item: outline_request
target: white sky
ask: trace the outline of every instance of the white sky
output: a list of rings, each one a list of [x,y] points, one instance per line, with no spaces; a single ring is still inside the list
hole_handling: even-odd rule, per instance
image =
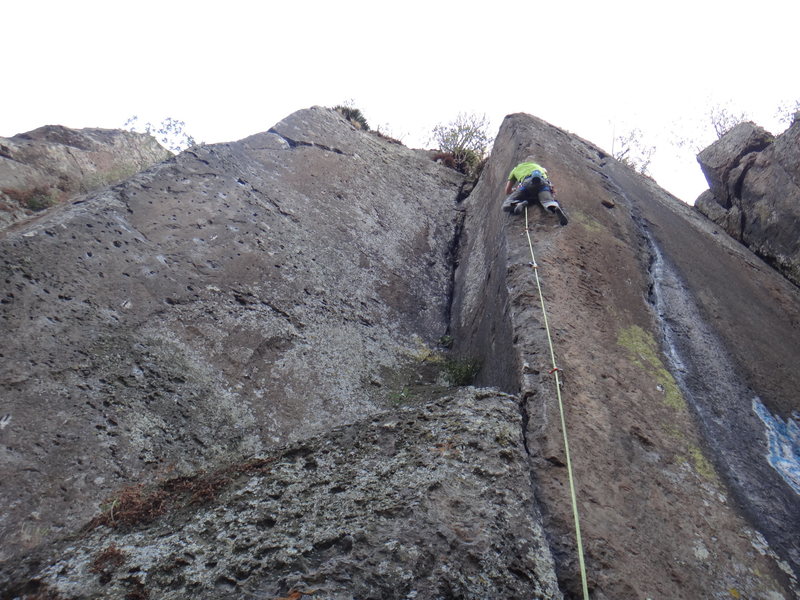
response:
[[[485,114],[491,121],[493,136],[506,114],[526,111],[611,151],[612,138],[635,127],[641,129],[645,144],[657,146],[650,172],[661,185],[690,204],[707,186],[691,151],[679,152],[671,143],[679,137],[714,140],[706,114],[712,105],[725,105],[777,134],[784,128],[775,117],[778,106],[800,100],[800,44],[796,43],[800,4],[797,0],[702,0],[650,3],[639,0],[520,2],[489,0],[485,2],[413,0],[389,3],[351,1],[171,1],[5,0],[0,8],[4,90],[0,95],[0,136],[8,137],[46,124],[119,129],[132,114],[156,124],[167,116],[183,120],[194,138],[208,143],[235,140],[265,130],[293,111],[315,105],[333,106],[351,100],[371,124],[412,147],[427,147],[433,126],[451,121],[460,112]]]

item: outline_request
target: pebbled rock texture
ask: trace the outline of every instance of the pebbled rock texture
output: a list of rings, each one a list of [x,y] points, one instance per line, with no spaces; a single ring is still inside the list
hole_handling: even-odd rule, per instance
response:
[[[466,389],[431,402],[400,407],[289,445],[255,459],[201,476],[205,481],[169,480],[141,495],[159,498],[165,509],[155,522],[133,522],[131,508],[120,502],[115,518],[110,507],[98,524],[73,539],[0,569],[0,586],[7,597],[23,594],[75,599],[143,597],[167,599],[202,598],[300,598],[302,594],[322,600],[426,598],[561,598],[528,476],[517,399],[490,390]]]
[[[53,209],[39,219],[0,236],[0,339],[2,408],[0,498],[5,508],[0,525],[0,559],[70,530],[92,517],[101,501],[117,488],[167,471],[190,472],[222,457],[249,454],[361,418],[386,406],[408,386],[417,384],[417,369],[446,330],[449,307],[451,246],[456,220],[455,199],[463,177],[411,150],[357,130],[334,111],[315,108],[293,114],[269,131],[235,143],[199,147],[156,165],[116,186]]]
[[[559,372],[592,598],[793,598],[797,593],[800,498],[768,463],[767,431],[750,406],[757,395],[784,419],[799,409],[800,374],[795,367],[800,341],[800,296],[798,289],[695,211],[593,145],[529,115],[517,114],[505,118],[477,187],[464,203],[466,212],[455,278],[452,331],[455,352],[478,352],[484,364],[477,382],[520,394],[527,419],[526,436],[537,493],[565,597],[582,598],[555,379],[535,276],[539,275]],[[546,168],[571,219],[566,228],[536,206],[527,211],[537,270],[532,269],[524,216],[510,216],[500,210],[506,178],[514,166],[531,153]]]
[[[7,226],[75,196],[117,183],[172,155],[165,149],[150,135],[125,131],[89,128],[77,130],[61,126],[46,126],[8,138],[0,138],[0,227]]]
[[[723,228],[726,232],[773,266],[796,285],[800,285],[800,180],[800,121],[795,121],[785,132],[775,138],[761,128],[750,123],[739,124],[719,140],[698,154],[698,160],[711,188],[699,197],[695,205],[698,210]]]

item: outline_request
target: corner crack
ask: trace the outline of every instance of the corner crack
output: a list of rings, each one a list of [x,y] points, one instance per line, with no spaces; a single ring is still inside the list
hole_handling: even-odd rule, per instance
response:
[[[516,397],[517,405],[521,417],[522,439],[525,454],[529,457],[532,455],[528,444],[529,414],[527,406],[527,395],[522,393]]]

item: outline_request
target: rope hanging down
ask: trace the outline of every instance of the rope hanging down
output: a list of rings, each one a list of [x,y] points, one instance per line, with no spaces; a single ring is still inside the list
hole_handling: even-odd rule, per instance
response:
[[[581,576],[583,596],[584,600],[589,600],[588,586],[582,544],[576,494],[571,462],[566,425],[559,375],[560,370],[557,365],[542,291],[530,233],[528,218],[528,210],[525,206],[525,229],[531,256],[531,264],[535,276],[551,358],[552,366],[550,373],[554,375],[556,389],[562,429],[572,508],[574,520],[580,572]]]

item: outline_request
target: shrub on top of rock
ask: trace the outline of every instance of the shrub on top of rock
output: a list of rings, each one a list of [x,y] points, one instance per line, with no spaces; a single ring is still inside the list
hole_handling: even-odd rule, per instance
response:
[[[364,131],[369,131],[370,129],[366,119],[359,109],[351,106],[342,105],[338,105],[333,108],[338,112],[355,127]]]
[[[454,120],[447,124],[436,125],[432,133],[432,139],[437,145],[440,152],[434,156],[434,160],[441,160],[446,166],[450,166],[470,177],[477,178],[481,170],[492,140],[488,133],[489,122],[485,115],[480,116],[472,114],[460,113]]]

